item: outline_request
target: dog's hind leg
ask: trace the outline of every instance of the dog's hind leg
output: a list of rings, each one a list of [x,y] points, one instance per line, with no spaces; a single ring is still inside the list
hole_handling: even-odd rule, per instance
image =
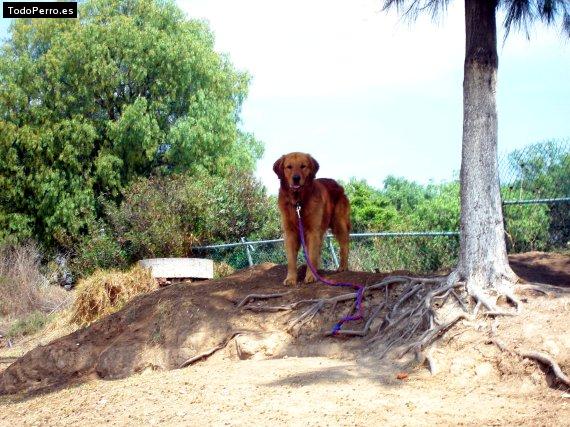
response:
[[[348,269],[349,242],[349,230],[345,227],[336,227],[332,230],[334,235],[339,244],[340,250],[340,258],[339,267],[336,271],[344,271]]]
[[[349,235],[348,231],[344,231],[341,233],[337,233],[336,238],[340,247],[340,260],[339,267],[336,271],[346,271],[348,268],[349,243]]]
[[[340,261],[338,271],[344,271],[348,269],[349,245],[350,220],[349,217],[349,207],[348,200],[345,199],[338,202],[337,206],[335,208],[335,212],[332,225],[332,232],[339,244],[340,250]]]

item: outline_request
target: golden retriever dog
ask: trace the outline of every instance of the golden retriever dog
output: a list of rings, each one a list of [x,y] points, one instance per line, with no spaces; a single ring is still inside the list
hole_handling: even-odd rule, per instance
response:
[[[315,179],[319,166],[318,162],[307,153],[294,152],[282,156],[274,164],[273,169],[280,180],[280,187],[278,201],[284,236],[288,267],[287,277],[284,281],[284,285],[293,285],[297,283],[297,256],[300,246],[298,220],[295,207],[300,203],[305,240],[309,258],[315,269],[319,268],[323,240],[326,232],[330,227],[340,246],[340,260],[339,271],[347,270],[348,262],[350,222],[350,206],[342,186],[332,179],[323,178]],[[304,283],[311,283],[317,281],[311,270],[307,267]]]

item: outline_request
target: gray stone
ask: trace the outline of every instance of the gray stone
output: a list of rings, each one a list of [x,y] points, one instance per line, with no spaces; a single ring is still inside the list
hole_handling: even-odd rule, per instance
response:
[[[156,278],[184,278],[207,279],[213,278],[213,261],[208,259],[192,258],[155,258],[153,259],[144,259],[139,262],[142,267],[151,269],[152,276]]]

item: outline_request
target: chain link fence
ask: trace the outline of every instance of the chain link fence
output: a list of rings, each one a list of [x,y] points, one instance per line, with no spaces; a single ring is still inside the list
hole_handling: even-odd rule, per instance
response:
[[[499,160],[499,169],[504,210],[505,226],[507,237],[507,245],[510,252],[568,250],[570,239],[570,140],[559,140],[534,144],[501,156]]]
[[[568,251],[570,238],[570,141],[557,141],[532,145],[499,157],[499,168],[507,244],[509,252],[544,251]],[[349,267],[354,270],[367,271],[395,271],[402,270],[424,273],[452,268],[457,262],[459,251],[459,232],[455,230],[443,231],[364,233],[351,233]],[[248,241],[243,237],[240,242],[196,247],[192,251],[198,256],[205,256],[220,264],[227,265],[237,269],[265,262],[285,264],[286,258],[282,239]],[[333,237],[328,234],[323,245],[321,268],[331,270],[338,266],[338,247]],[[300,250],[298,262],[305,263]]]
[[[459,232],[411,232],[407,233],[388,232],[384,233],[351,233],[349,261],[350,269],[364,271],[389,271],[404,270],[418,272],[429,272],[452,267],[456,262],[459,249]],[[282,239],[259,241],[244,241],[229,244],[225,244],[197,247],[193,249],[196,255],[208,257],[218,263],[225,263],[237,269],[266,262],[281,264],[286,264],[286,257]],[[339,249],[337,243],[331,235],[326,236],[322,252],[321,268],[332,271],[338,267],[339,259]],[[305,262],[301,250],[298,255],[298,261],[299,265]]]

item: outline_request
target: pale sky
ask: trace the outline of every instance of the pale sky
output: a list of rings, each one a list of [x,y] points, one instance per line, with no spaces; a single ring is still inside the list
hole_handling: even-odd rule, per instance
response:
[[[384,13],[378,0],[189,0],[176,2],[190,17],[207,20],[216,37],[216,50],[227,54],[238,69],[250,72],[252,79],[249,94],[242,109],[243,128],[254,134],[265,143],[265,155],[258,165],[257,174],[273,194],[279,185],[272,169],[273,162],[282,154],[292,151],[310,152],[321,164],[319,176],[346,179],[351,177],[364,178],[371,184],[380,187],[384,178],[391,174],[425,183],[452,179],[459,169],[462,125],[462,90],[464,47],[463,1],[453,1],[446,15],[434,23],[427,15],[412,23],[400,18],[395,11]],[[530,41],[522,34],[513,31],[504,45],[500,30],[498,94],[499,122],[499,151],[504,152],[546,139],[570,137],[570,42],[562,37],[558,26],[548,29],[539,24],[532,28]],[[8,19],[0,21],[0,37],[6,39]]]
[[[191,17],[207,19],[215,34],[217,50],[228,53],[237,67],[250,73],[253,78],[249,95],[243,107],[243,127],[265,142],[265,153],[256,173],[273,193],[279,187],[271,165],[282,154],[292,151],[309,151],[321,164],[319,176],[346,179],[352,177],[365,178],[370,184],[381,186],[384,178],[391,173],[424,183],[452,179],[459,169],[462,126],[462,90],[464,47],[463,1],[452,1],[447,14],[435,24],[427,15],[414,23],[403,20],[394,12],[381,13],[381,2],[368,0],[292,0],[282,1],[254,0],[191,0],[177,2]],[[500,59],[498,93],[499,119],[499,150],[503,152],[546,139],[570,137],[570,43],[561,36],[558,27],[548,29],[541,24],[533,28],[529,42],[523,34],[512,32],[504,46],[501,28],[499,51]]]

